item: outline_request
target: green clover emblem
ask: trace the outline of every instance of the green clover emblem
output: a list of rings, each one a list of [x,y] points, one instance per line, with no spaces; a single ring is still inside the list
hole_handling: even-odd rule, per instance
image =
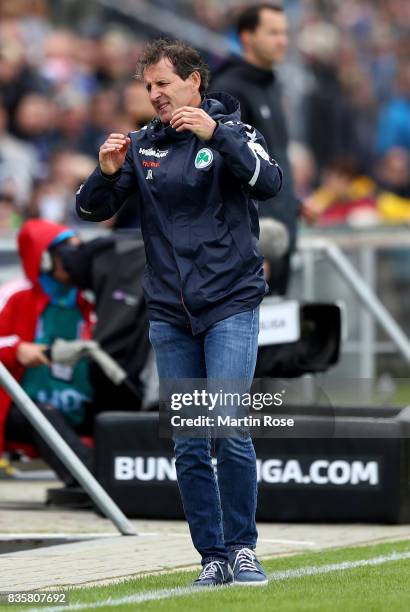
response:
[[[204,148],[199,151],[198,152],[195,159],[195,167],[198,169],[203,169],[207,167],[212,163],[213,159],[213,154],[211,150],[207,148]]]
[[[209,155],[207,153],[203,152],[201,152],[198,156],[198,161],[201,162],[208,162],[209,158]]]

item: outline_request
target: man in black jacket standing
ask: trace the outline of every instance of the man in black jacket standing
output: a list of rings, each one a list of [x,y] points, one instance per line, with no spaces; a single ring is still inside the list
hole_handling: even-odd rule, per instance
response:
[[[215,72],[210,87],[210,91],[224,91],[232,94],[240,103],[242,121],[255,127],[264,135],[269,153],[276,159],[285,174],[282,189],[278,196],[259,204],[259,217],[273,217],[285,225],[289,233],[289,252],[273,263],[270,284],[271,292],[284,295],[288,286],[290,253],[295,249],[299,204],[294,194],[289,160],[287,154],[288,137],[285,117],[281,103],[281,93],[278,81],[273,70],[274,66],[283,60],[288,46],[288,28],[287,19],[281,7],[266,2],[250,7],[240,14],[237,24],[237,30],[243,49],[242,57],[235,57],[229,60]]]
[[[99,165],[77,192],[77,212],[83,220],[98,221],[112,217],[130,195],[139,194],[136,202],[146,253],[146,267],[143,285],[150,325],[149,336],[155,352],[159,376],[162,381],[201,379],[215,387],[217,381],[233,381],[246,391],[250,388],[255,370],[259,324],[259,305],[266,292],[261,256],[257,245],[258,231],[257,213],[254,201],[272,197],[281,189],[282,173],[276,162],[268,155],[264,139],[256,130],[240,121],[239,104],[232,96],[223,93],[211,98],[207,97],[208,69],[195,49],[181,42],[159,39],[148,44],[140,58],[137,74],[144,82],[157,116],[149,125],[128,135],[112,133],[100,148]],[[203,570],[194,584],[198,586],[216,586],[234,581],[243,585],[260,586],[268,582],[255,554],[257,531],[255,521],[257,482],[256,457],[249,431],[215,439],[218,474],[217,482],[211,460],[211,437],[207,434],[198,438],[192,430],[187,437],[173,429],[178,483],[193,542],[202,558]]]

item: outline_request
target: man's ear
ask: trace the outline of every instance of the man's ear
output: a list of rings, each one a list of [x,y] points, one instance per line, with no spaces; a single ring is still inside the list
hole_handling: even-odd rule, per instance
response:
[[[195,71],[191,73],[188,78],[189,78],[195,90],[199,91],[201,83],[201,77],[199,71]]]
[[[245,50],[249,47],[250,43],[250,39],[252,35],[252,32],[247,30],[243,30],[239,36],[240,41],[243,48]]]

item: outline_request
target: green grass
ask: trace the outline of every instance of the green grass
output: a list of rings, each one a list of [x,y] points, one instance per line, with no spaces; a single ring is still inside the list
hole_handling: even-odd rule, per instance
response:
[[[394,406],[406,406],[410,405],[410,383],[406,382],[399,382],[393,396],[391,404]]]
[[[120,611],[129,612],[136,610],[143,612],[220,612],[336,612],[408,612],[410,608],[410,559],[389,561],[380,565],[333,571],[329,573],[281,580],[271,580],[267,587],[252,588],[242,587],[227,587],[153,601],[99,607],[94,609],[104,612]],[[134,579],[121,584],[69,590],[69,604],[100,602],[109,598],[112,600],[144,592],[188,586],[199,572],[176,572]],[[393,553],[410,552],[410,541],[362,547],[349,548],[270,559],[263,563],[267,573],[311,566],[317,566],[372,558]],[[0,611],[12,611],[12,606],[0,606]]]

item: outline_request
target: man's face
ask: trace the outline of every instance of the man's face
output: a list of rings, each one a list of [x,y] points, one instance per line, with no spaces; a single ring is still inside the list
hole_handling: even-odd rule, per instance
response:
[[[199,92],[200,77],[198,73],[193,73],[185,80],[176,74],[173,66],[168,58],[162,58],[158,63],[147,67],[144,71],[144,82],[150,98],[151,103],[163,124],[169,124],[173,112],[178,108],[185,106],[192,106],[199,107],[201,98]]]
[[[243,32],[243,39],[245,50],[249,50],[261,67],[271,68],[273,64],[279,63],[283,60],[287,50],[288,44],[288,24],[287,19],[284,13],[262,8],[259,15],[259,24],[254,32]]]

